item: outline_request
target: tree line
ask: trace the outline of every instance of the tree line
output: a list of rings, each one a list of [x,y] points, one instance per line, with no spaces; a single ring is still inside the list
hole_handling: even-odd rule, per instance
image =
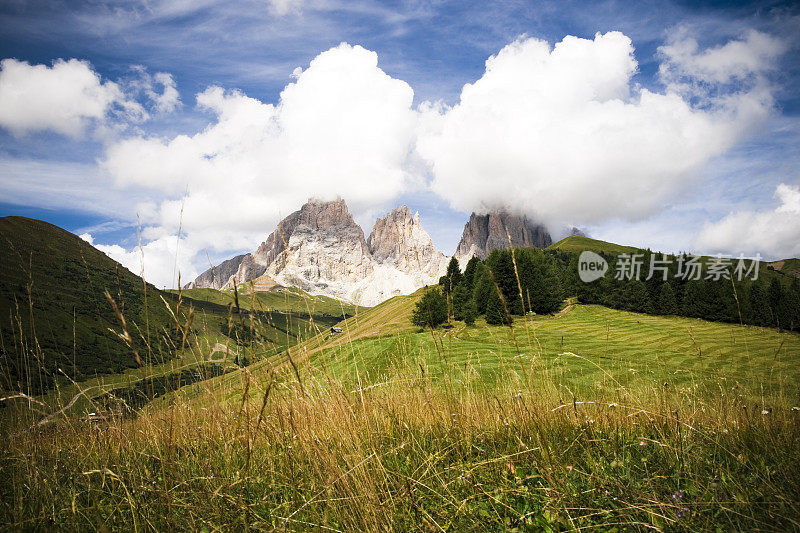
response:
[[[421,327],[435,327],[451,320],[462,320],[468,325],[472,325],[478,316],[484,316],[487,322],[494,325],[511,324],[515,316],[521,316],[528,313],[547,314],[558,310],[565,296],[563,289],[563,276],[556,258],[551,254],[535,248],[512,250],[494,250],[484,262],[476,257],[471,258],[462,272],[456,258],[451,259],[446,274],[440,278],[438,287],[425,293],[412,314],[412,323]]]
[[[412,313],[412,322],[421,327],[435,327],[452,320],[460,320],[471,326],[478,316],[484,316],[487,323],[495,325],[511,324],[515,316],[552,313],[558,311],[566,297],[576,297],[580,303],[603,305],[610,308],[657,315],[671,315],[800,331],[800,279],[787,277],[777,272],[766,269],[758,270],[755,280],[749,278],[738,280],[730,268],[721,276],[706,280],[706,275],[693,280],[681,275],[676,257],[655,254],[648,250],[641,250],[641,276],[633,279],[618,279],[618,257],[600,253],[610,266],[605,276],[591,283],[582,282],[577,274],[579,253],[531,248],[511,250],[495,250],[483,261],[475,257],[471,258],[462,272],[456,258],[451,259],[446,274],[440,278],[438,287],[427,291]],[[654,261],[663,271],[649,277]]]

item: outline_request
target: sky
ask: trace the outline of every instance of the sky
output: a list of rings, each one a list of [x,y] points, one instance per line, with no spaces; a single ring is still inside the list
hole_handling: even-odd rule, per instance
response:
[[[159,287],[173,287],[226,258],[255,249],[283,218],[311,198],[343,198],[368,235],[376,218],[402,203],[417,211],[439,250],[453,254],[470,213],[503,208],[545,223],[556,239],[576,226],[595,238],[660,250],[780,258],[800,256],[800,6],[790,2],[385,2],[317,0],[188,1],[4,1],[0,9],[0,214],[44,219],[79,235]]]

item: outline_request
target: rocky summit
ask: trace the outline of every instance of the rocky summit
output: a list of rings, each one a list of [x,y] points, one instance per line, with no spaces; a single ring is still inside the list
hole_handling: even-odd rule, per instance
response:
[[[253,253],[235,257],[200,275],[189,287],[230,288],[234,282],[244,283],[266,275],[277,284],[298,287],[312,294],[322,294],[368,306],[374,305],[395,295],[410,293],[422,286],[435,284],[445,272],[449,258],[436,249],[429,235],[422,227],[418,214],[412,216],[407,206],[398,207],[376,222],[368,241],[362,230],[355,222],[344,201],[340,199],[328,202],[311,200],[281,221],[277,227]]]
[[[544,248],[552,244],[552,239],[545,226],[535,223],[526,217],[503,211],[493,211],[486,214],[479,215],[473,212],[465,226],[462,237],[455,254],[460,263],[466,263],[471,257],[476,256],[482,260],[486,258],[492,250],[523,247],[533,247]]]

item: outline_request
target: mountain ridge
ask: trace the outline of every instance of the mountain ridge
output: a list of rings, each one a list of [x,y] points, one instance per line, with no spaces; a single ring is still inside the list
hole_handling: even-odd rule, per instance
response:
[[[355,221],[343,199],[339,198],[332,201],[310,200],[278,223],[275,230],[251,253],[236,256],[201,274],[184,288],[230,288],[235,283],[245,283],[266,275],[278,285],[295,286],[312,294],[321,294],[367,306],[374,305],[394,296],[412,293],[423,286],[436,284],[441,276],[445,274],[450,257],[438,250],[422,225],[418,212],[413,214],[407,205],[398,206],[376,220],[368,237]],[[524,216],[502,211],[492,211],[481,216],[473,212],[465,226],[463,236],[455,255],[462,263],[474,256],[484,259],[493,249],[513,247],[546,247],[553,242],[547,229]]]

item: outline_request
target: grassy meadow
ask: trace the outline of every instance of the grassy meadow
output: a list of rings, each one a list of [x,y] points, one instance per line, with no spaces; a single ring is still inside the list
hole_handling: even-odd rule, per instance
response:
[[[512,327],[454,322],[451,327],[421,331],[409,323],[410,312],[424,290],[397,297],[342,321],[340,335],[321,328],[290,349],[269,355],[260,337],[254,336],[237,348],[254,356],[251,365],[159,397],[136,415],[87,424],[74,416],[57,416],[37,428],[46,410],[32,398],[3,401],[0,522],[7,530],[260,531],[285,530],[361,531],[372,530],[460,531],[465,530],[556,531],[584,530],[761,531],[800,530],[800,336],[771,329],[631,313],[569,303],[558,315],[517,318]],[[203,355],[210,341],[198,335],[186,349]]]

